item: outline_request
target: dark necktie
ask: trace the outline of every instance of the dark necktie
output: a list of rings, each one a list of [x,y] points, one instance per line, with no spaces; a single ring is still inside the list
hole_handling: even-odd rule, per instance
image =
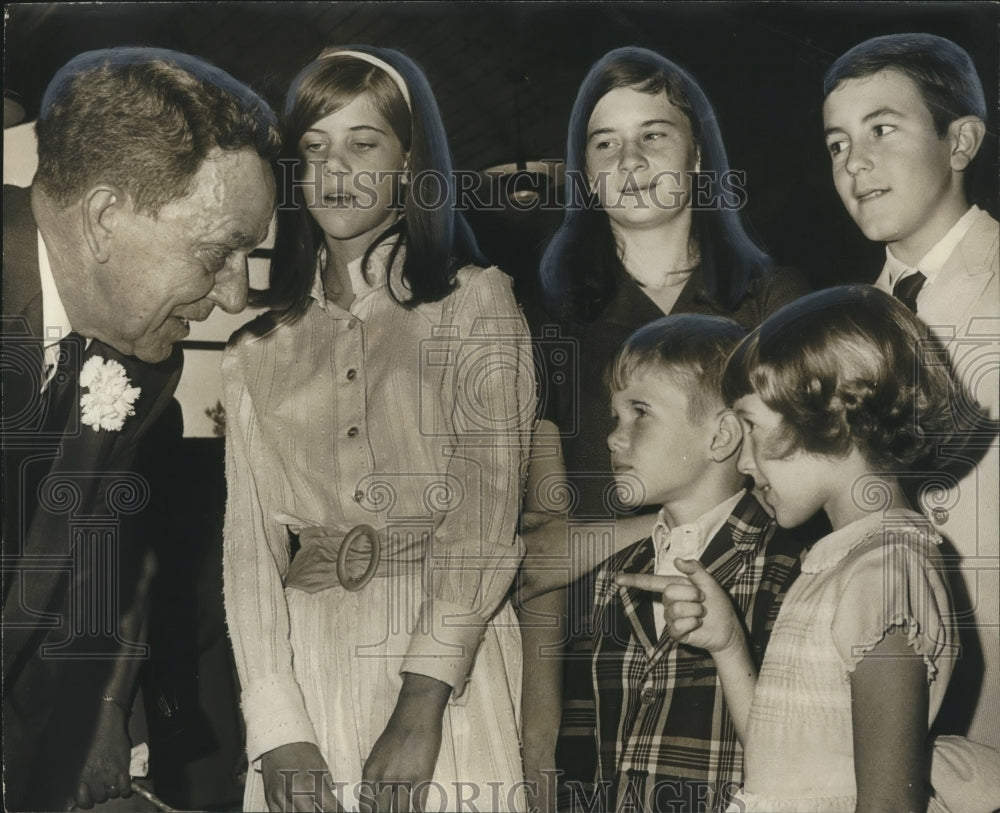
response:
[[[895,284],[892,291],[893,295],[909,308],[912,312],[917,313],[916,300],[919,293],[926,281],[925,275],[919,271],[915,271],[914,273],[900,278]]]

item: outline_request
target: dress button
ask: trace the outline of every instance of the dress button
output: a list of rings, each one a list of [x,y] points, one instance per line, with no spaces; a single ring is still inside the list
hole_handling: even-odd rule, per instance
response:
[[[643,688],[640,694],[640,699],[643,705],[651,704],[656,699],[657,693],[652,687],[647,686]]]
[[[348,437],[352,438],[356,437],[359,433],[358,427],[350,427],[346,433]]]
[[[352,368],[347,371],[346,376],[347,380],[351,381],[355,379],[357,375],[357,369]]]
[[[356,326],[358,320],[354,318],[351,319],[350,319],[347,325],[348,329],[349,329],[353,330]]]
[[[359,503],[363,500],[364,496],[364,492],[360,489],[359,489],[354,492],[353,497],[354,501]]]

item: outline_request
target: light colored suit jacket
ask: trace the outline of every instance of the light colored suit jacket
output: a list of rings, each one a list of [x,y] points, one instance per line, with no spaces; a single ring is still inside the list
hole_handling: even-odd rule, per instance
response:
[[[982,457],[947,495],[944,505],[925,505],[942,536],[947,538],[961,557],[953,584],[965,649],[960,656],[950,693],[957,705],[946,705],[941,714],[954,714],[960,732],[975,740],[1000,749],[1000,520],[1000,446],[995,432],[986,432],[970,444]],[[918,315],[947,348],[957,374],[970,393],[995,421],[1000,415],[1000,224],[987,213],[982,211],[918,303]],[[876,282],[876,287],[890,291],[887,267]],[[983,661],[973,647],[977,642]]]

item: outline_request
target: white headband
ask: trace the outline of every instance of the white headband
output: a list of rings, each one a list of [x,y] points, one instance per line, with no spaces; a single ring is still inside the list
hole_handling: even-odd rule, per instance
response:
[[[412,106],[409,91],[405,81],[400,73],[393,67],[383,60],[369,53],[355,50],[336,50],[322,53],[319,58],[332,58],[346,56],[359,59],[379,68],[389,75],[392,80],[396,83],[408,107],[412,114]]]

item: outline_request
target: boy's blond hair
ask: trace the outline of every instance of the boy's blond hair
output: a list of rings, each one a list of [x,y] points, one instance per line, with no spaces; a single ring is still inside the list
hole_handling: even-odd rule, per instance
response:
[[[701,423],[717,412],[724,404],[721,391],[722,375],[726,360],[747,334],[746,330],[733,320],[724,317],[690,314],[679,314],[662,317],[633,332],[618,350],[607,372],[606,381],[612,393],[624,389],[635,376],[656,373],[666,376],[686,394],[688,406],[687,416],[692,423]]]

